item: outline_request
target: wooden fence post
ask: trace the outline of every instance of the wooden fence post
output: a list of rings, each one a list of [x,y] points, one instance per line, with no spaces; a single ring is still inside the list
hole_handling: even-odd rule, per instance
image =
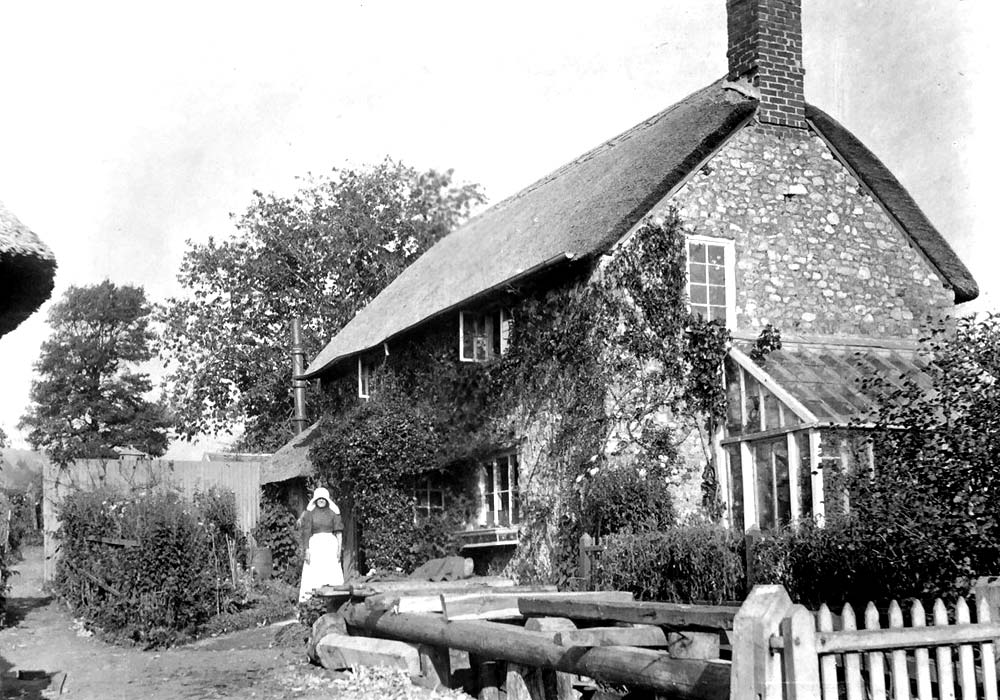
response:
[[[579,577],[583,582],[584,590],[590,590],[591,586],[592,568],[591,552],[589,548],[593,545],[594,540],[588,533],[584,533],[579,540]]]
[[[733,656],[730,687],[730,700],[782,700],[782,679],[781,656],[771,649],[770,638],[780,634],[782,622],[794,607],[784,587],[773,585],[758,585],[753,589],[736,614],[734,620],[732,651]]]
[[[977,604],[981,601],[985,600],[990,612],[990,620],[995,621],[1000,620],[1000,577],[988,577],[984,576],[976,580],[973,588]]]
[[[781,623],[781,631],[783,639],[784,683],[787,700],[811,700],[820,698],[819,660],[816,645],[816,620],[813,614],[802,605],[794,605]]]

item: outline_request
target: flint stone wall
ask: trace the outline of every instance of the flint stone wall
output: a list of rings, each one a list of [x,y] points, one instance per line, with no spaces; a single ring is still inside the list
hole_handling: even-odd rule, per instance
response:
[[[674,195],[656,207],[676,206],[689,232],[735,240],[738,330],[757,331],[769,322],[782,331],[806,334],[917,338],[919,325],[929,317],[939,317],[952,309],[955,296],[870,194],[835,157],[822,139],[808,131],[752,124],[737,134]]]

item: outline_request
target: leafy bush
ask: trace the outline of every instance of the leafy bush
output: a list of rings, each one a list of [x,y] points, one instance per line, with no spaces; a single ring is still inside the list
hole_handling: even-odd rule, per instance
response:
[[[409,573],[429,559],[458,553],[458,543],[454,533],[460,529],[464,521],[462,506],[455,505],[442,513],[414,520],[413,499],[407,492],[396,490],[385,494],[387,498],[369,508],[370,517],[363,532],[363,547],[362,552],[366,567],[392,571],[398,568],[404,573]]]
[[[952,597],[964,593],[976,576],[1000,573],[1000,482],[995,475],[1000,457],[1000,355],[1000,315],[952,319],[932,326],[918,351],[922,375],[898,377],[888,373],[867,379],[866,392],[881,397],[868,419],[875,427],[871,434],[876,458],[874,479],[862,472],[852,475],[850,499],[852,513],[875,541],[877,558],[908,595]]]
[[[602,468],[588,480],[582,494],[581,515],[584,530],[593,536],[600,538],[610,534],[628,531],[635,533],[668,529],[675,521],[675,514],[671,495],[667,482],[658,476],[648,476],[646,470],[638,470],[631,467]]]
[[[39,545],[42,541],[42,531],[35,526],[36,515],[34,505],[28,498],[24,492],[8,489],[3,492],[8,502],[10,510],[10,517],[8,539],[9,548],[13,556],[17,555],[23,545]]]
[[[311,629],[316,620],[327,612],[325,599],[318,597],[310,597],[303,601],[298,603],[297,610],[297,620],[306,628]]]
[[[798,528],[763,534],[751,557],[757,583],[783,584],[794,601],[814,608],[825,602],[832,607],[839,607],[845,603],[862,608],[870,601],[882,606],[894,599],[918,598],[926,600],[941,596],[948,600],[968,593],[973,581],[955,562],[969,564],[971,553],[950,551],[948,541],[940,542],[928,539],[928,533],[918,529],[902,529],[899,522],[870,521],[852,510],[851,514],[829,518],[823,528],[807,522]]]
[[[744,586],[743,567],[739,552],[741,540],[723,527],[709,524],[696,524],[669,528],[663,531],[612,535],[605,539],[606,546],[596,571],[596,580],[600,588],[632,591],[638,598],[677,602],[707,601],[716,602],[741,598]]]
[[[295,615],[298,589],[280,580],[271,580],[258,583],[236,609],[218,614],[212,617],[201,631],[205,634],[215,635],[269,624],[289,619]]]
[[[219,495],[206,494],[194,503],[185,502],[177,493],[146,493],[123,495],[107,490],[74,493],[65,499],[60,508],[61,554],[55,580],[56,591],[90,624],[119,639],[130,640],[148,646],[161,646],[195,634],[213,615],[232,608],[238,596],[227,550],[220,552],[219,533],[235,532],[235,522],[227,519],[233,514]],[[137,540],[139,546],[125,546],[107,540]]]
[[[275,577],[292,585],[297,585],[300,579],[303,560],[296,516],[278,499],[265,496],[261,505],[260,517],[252,533],[258,546],[269,548],[272,556],[273,572]]]
[[[4,620],[6,608],[6,595],[9,587],[8,581],[12,573],[8,563],[9,555],[7,551],[4,547],[0,546],[0,627],[2,627]]]

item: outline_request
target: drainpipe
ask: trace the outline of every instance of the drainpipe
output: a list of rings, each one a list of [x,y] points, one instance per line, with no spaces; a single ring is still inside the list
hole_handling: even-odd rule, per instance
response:
[[[292,387],[294,399],[294,416],[293,420],[296,434],[303,432],[306,428],[308,423],[305,406],[307,381],[297,378],[305,372],[305,353],[302,343],[301,319],[295,316],[291,322],[292,362],[293,366],[292,377]]]

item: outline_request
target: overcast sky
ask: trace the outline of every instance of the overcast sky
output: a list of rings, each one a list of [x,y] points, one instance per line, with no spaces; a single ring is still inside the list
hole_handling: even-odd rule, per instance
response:
[[[363,165],[391,156],[418,167],[454,168],[459,180],[480,182],[493,203],[726,73],[725,0],[432,2],[200,3],[44,3],[0,1],[0,199],[54,250],[59,265],[55,298],[71,285],[111,280],[144,285],[155,300],[177,292],[175,276],[187,240],[231,233],[230,213],[245,210],[252,190],[290,192],[298,176],[340,165]],[[976,308],[997,308],[1000,291],[993,206],[998,195],[997,147],[992,129],[996,57],[991,49],[999,16],[994,0],[803,0],[807,99],[843,122],[893,170],[972,270],[985,294]],[[33,363],[46,332],[45,308],[0,342],[0,426],[18,441],[15,426],[26,405]],[[193,456],[197,451],[181,448],[171,454]]]

